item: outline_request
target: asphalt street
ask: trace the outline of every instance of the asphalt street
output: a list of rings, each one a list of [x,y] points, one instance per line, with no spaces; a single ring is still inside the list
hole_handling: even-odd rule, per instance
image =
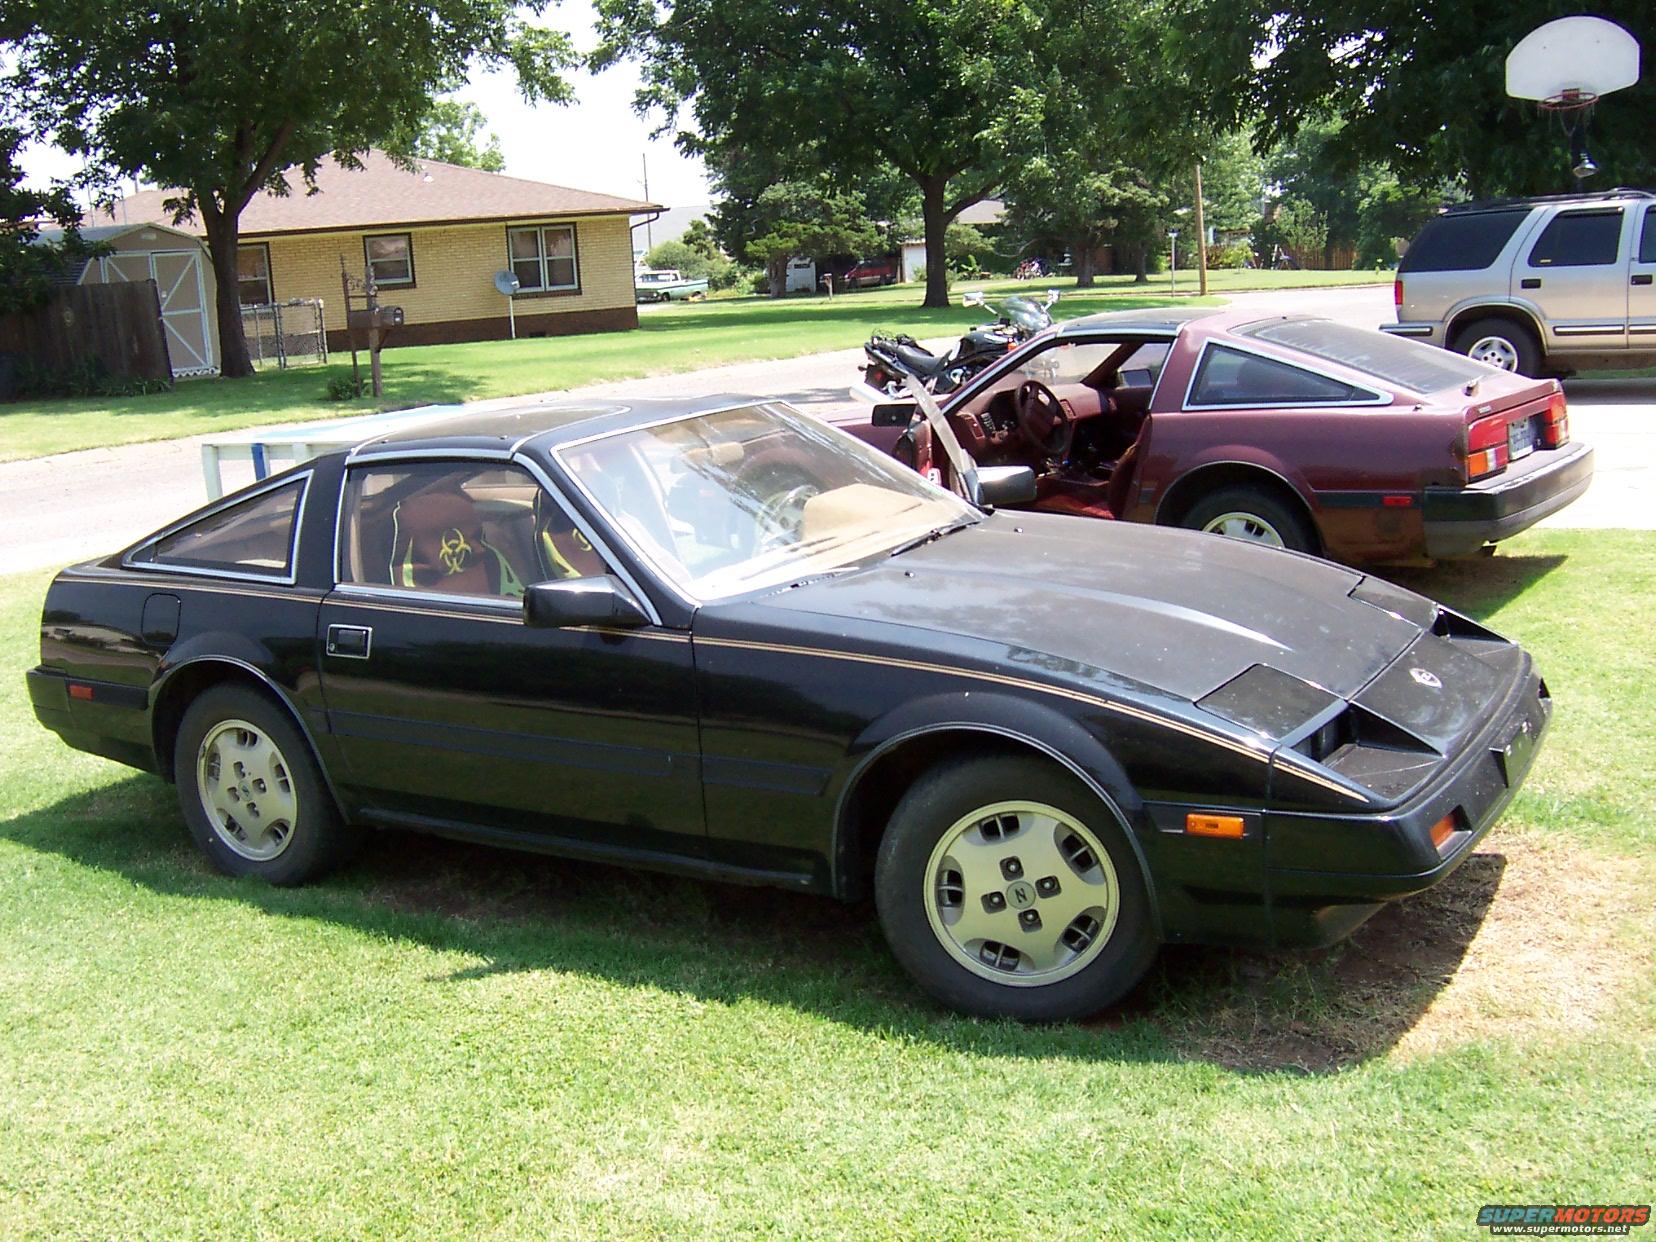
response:
[[[0,574],[59,566],[117,549],[206,501],[198,438],[84,451],[0,465]],[[1656,529],[1656,377],[1627,379],[1578,379],[1567,382],[1573,437],[1596,446],[1597,476],[1589,493],[1544,524],[1551,526]],[[538,397],[565,399],[641,396],[759,395],[787,400],[807,410],[824,414],[854,405],[847,392],[862,356],[859,348],[784,360],[742,364],[674,375],[604,384]],[[1391,287],[1387,285],[1235,295],[1232,303],[1321,316],[1371,328],[1392,318]],[[252,478],[248,467],[229,466],[225,481],[230,489]],[[520,397],[481,405],[522,403],[537,397]]]

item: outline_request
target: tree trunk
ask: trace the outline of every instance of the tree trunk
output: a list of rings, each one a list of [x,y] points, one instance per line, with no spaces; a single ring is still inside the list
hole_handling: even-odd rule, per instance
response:
[[[766,260],[766,272],[768,284],[769,296],[774,298],[783,296],[786,291],[786,279],[789,256],[783,255]]]
[[[1135,246],[1134,261],[1135,275],[1134,284],[1148,284],[1148,248],[1145,243],[1141,242]]]
[[[207,236],[208,247],[214,272],[220,353],[220,374],[226,378],[241,378],[254,374],[242,323],[238,277],[239,215],[218,211],[204,204],[200,209]]]
[[[946,232],[949,221],[945,201],[947,176],[938,175],[921,179],[922,199],[922,212],[926,257],[926,291],[922,306],[929,308],[944,308],[950,305],[948,283]]]
[[[1084,240],[1073,246],[1077,289],[1094,287],[1096,270],[1096,248],[1090,243]]]

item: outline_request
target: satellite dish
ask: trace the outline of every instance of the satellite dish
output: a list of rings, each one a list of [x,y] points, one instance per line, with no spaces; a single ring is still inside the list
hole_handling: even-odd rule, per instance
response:
[[[1640,47],[1633,35],[1616,23],[1592,16],[1571,16],[1544,23],[1515,45],[1505,61],[1507,95],[1557,107],[1588,105],[1601,96],[1635,85],[1640,76]]]
[[[494,286],[498,292],[507,297],[513,297],[520,289],[520,282],[516,275],[509,269],[503,269],[494,274],[493,280]]]

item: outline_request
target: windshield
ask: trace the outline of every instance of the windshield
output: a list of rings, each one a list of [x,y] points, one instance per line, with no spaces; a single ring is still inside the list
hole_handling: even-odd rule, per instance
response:
[[[977,520],[978,511],[857,439],[782,405],[764,405],[718,411],[604,436],[557,450],[556,457],[580,487],[660,573],[693,598],[706,601],[817,576],[898,547],[937,528]]]
[[[1489,375],[1489,367],[1436,347],[1371,330],[1319,319],[1267,320],[1237,329],[1237,334],[1283,345],[1324,360],[1344,364],[1399,388],[1418,393],[1431,393]]]

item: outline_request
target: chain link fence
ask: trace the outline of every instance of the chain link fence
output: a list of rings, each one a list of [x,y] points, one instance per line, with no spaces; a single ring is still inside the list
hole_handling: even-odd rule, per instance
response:
[[[322,299],[296,299],[281,303],[242,306],[243,328],[250,356],[256,368],[275,367],[281,370],[293,365],[328,362],[328,351]]]

